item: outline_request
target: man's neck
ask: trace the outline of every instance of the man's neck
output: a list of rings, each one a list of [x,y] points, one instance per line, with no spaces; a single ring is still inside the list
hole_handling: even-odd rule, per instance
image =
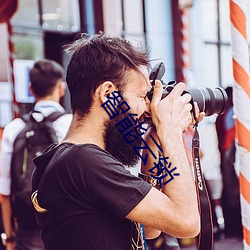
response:
[[[46,97],[40,98],[36,98],[36,102],[45,101],[53,101],[59,103],[60,101],[60,99],[55,96],[51,95]]]
[[[103,149],[105,149],[105,145],[103,136],[104,132],[104,126],[99,125],[104,123],[98,119],[92,119],[91,115],[83,120],[79,122],[74,114],[70,127],[66,136],[62,142],[67,142],[75,144],[85,144],[89,143],[94,144],[102,148]]]

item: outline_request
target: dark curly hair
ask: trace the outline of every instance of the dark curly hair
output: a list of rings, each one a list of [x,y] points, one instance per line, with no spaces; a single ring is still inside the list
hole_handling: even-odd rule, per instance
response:
[[[56,62],[52,60],[47,59],[43,59],[36,62],[29,72],[29,75],[32,89],[36,97],[43,98],[51,94],[59,81],[64,79],[64,70],[62,66]]]
[[[121,92],[125,85],[124,78],[126,71],[131,69],[139,71],[138,66],[149,66],[148,54],[149,54],[147,50],[143,51],[144,50],[135,47],[128,41],[122,38],[108,36],[100,33],[93,36],[90,36],[86,34],[81,34],[81,38],[70,45],[66,47],[66,52],[72,53],[72,56],[68,66],[66,79],[70,93],[71,100],[71,104],[73,112],[77,112],[80,116],[84,116],[89,113],[91,107],[93,102],[93,94],[100,84],[106,81],[112,81]]]

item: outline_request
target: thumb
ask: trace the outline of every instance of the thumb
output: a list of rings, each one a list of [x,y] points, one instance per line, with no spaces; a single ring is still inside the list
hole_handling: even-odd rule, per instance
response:
[[[156,107],[161,100],[162,96],[163,89],[162,84],[162,82],[160,80],[156,80],[155,82],[153,95],[152,98],[151,105],[154,107]]]

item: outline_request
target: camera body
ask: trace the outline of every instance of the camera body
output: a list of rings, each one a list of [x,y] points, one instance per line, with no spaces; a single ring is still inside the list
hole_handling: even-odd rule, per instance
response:
[[[228,105],[228,97],[226,91],[222,88],[218,87],[214,89],[208,88],[188,88],[181,94],[189,93],[192,97],[191,102],[196,102],[199,108],[200,112],[205,112],[205,115],[208,116],[215,114],[220,114],[224,113],[227,109]],[[172,90],[177,83],[174,80],[166,84],[160,79],[162,78],[165,72],[165,67],[163,62],[162,62],[155,65],[152,70],[150,74],[150,79],[152,86],[152,88],[148,95],[149,100],[151,101],[153,95],[155,80],[160,80],[162,81],[163,85],[163,90],[162,99],[168,95]]]

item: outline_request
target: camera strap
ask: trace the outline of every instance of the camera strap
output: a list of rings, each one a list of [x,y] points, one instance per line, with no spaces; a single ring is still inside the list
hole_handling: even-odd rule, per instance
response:
[[[210,201],[207,190],[204,177],[202,171],[200,161],[200,148],[199,135],[197,127],[198,127],[198,121],[195,116],[196,123],[194,127],[194,135],[192,140],[193,162],[194,172],[195,176],[195,180],[197,192],[197,197],[200,215],[201,221],[201,230],[199,235],[198,236],[198,242],[197,249],[200,250],[212,250],[213,248],[213,231],[212,214]]]

